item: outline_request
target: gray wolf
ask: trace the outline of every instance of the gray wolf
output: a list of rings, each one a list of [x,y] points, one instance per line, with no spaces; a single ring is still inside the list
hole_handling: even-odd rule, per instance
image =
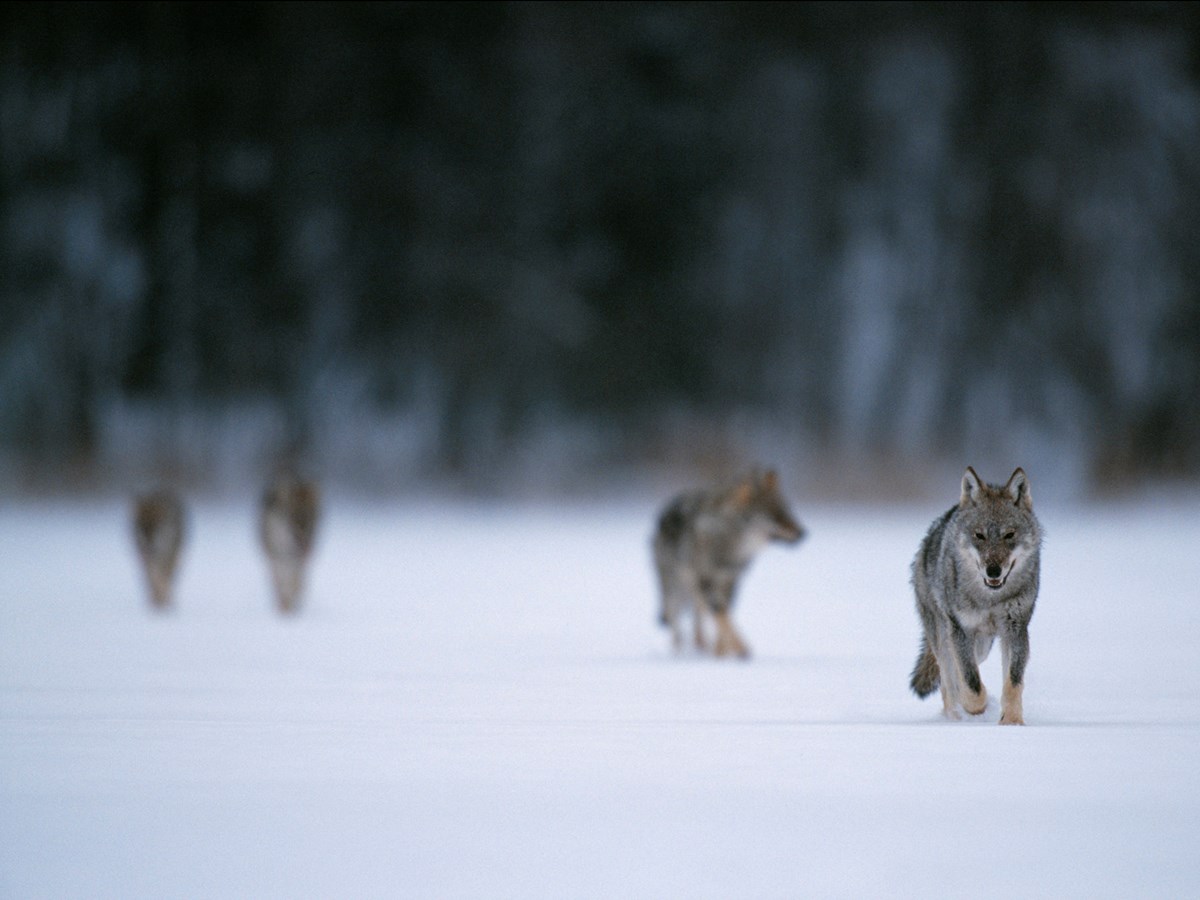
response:
[[[172,604],[173,584],[186,534],[186,513],[181,499],[171,490],[161,489],[134,497],[132,514],[134,538],[141,565],[146,577],[152,606],[159,610],[169,608]]]
[[[259,536],[270,567],[277,607],[281,613],[297,612],[302,591],[305,571],[313,550],[320,511],[320,498],[317,484],[288,472],[276,477],[262,493],[259,512]]]
[[[695,649],[708,651],[704,619],[711,616],[716,628],[715,656],[749,657],[749,648],[732,623],[731,612],[739,580],[757,553],[771,540],[795,545],[806,533],[794,517],[780,491],[776,472],[752,472],[730,483],[684,493],[671,500],[659,515],[652,545],[661,594],[660,622],[671,629],[675,650],[683,646],[682,618],[686,613],[692,616]]]
[[[912,564],[912,581],[923,632],[920,652],[909,682],[912,689],[922,699],[940,687],[945,716],[958,719],[958,707],[975,716],[986,709],[987,694],[980,677],[979,664],[986,658],[996,637],[1000,637],[1004,680],[999,724],[1024,725],[1022,702],[1025,670],[1030,655],[1028,630],[1038,592],[1042,530],[1033,510],[1029,481],[1022,468],[1017,468],[1003,487],[984,483],[970,466],[962,477],[960,502],[932,524]]]

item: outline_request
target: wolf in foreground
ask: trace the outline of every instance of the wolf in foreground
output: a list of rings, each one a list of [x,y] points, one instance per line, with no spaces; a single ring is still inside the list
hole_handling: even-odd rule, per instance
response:
[[[270,567],[277,606],[281,613],[292,613],[298,609],[306,566],[312,553],[320,510],[319,492],[316,484],[291,474],[279,476],[267,486],[261,498],[259,523],[260,539]]]
[[[134,538],[140,562],[148,584],[151,604],[155,609],[166,610],[172,605],[174,580],[186,534],[186,516],[183,503],[177,494],[166,488],[134,497],[132,514]]]
[[[1029,625],[1038,592],[1042,531],[1033,511],[1029,481],[1023,470],[1018,467],[1003,487],[983,483],[973,468],[968,467],[963,477],[959,503],[932,524],[912,565],[912,582],[923,630],[921,649],[909,682],[913,691],[923,699],[940,686],[945,716],[958,719],[958,706],[973,716],[985,711],[988,696],[980,678],[979,663],[986,659],[996,637],[1000,637],[1004,678],[1000,724],[1024,725],[1022,702],[1025,669],[1029,656]]]
[[[683,647],[682,615],[692,614],[695,648],[705,652],[708,648],[704,619],[710,615],[716,626],[715,656],[749,657],[749,649],[733,625],[731,616],[738,580],[760,549],[771,540],[795,545],[806,533],[792,514],[780,491],[776,472],[752,473],[728,485],[688,492],[675,497],[660,514],[653,540],[653,553],[661,590],[660,622],[671,629],[675,650]]]

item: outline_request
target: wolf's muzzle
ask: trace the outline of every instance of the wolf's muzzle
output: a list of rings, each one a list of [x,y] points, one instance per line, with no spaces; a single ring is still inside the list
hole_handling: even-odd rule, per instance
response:
[[[777,529],[774,535],[775,539],[784,543],[793,544],[797,543],[807,536],[804,527],[797,525],[788,527],[781,527]]]
[[[1003,586],[1007,580],[1008,572],[1005,572],[1000,565],[994,563],[986,566],[984,579],[985,585],[992,589],[997,589]]]

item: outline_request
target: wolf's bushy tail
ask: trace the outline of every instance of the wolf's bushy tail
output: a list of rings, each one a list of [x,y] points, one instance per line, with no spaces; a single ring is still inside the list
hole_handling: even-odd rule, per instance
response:
[[[927,640],[923,638],[920,653],[910,677],[910,687],[918,697],[925,698],[938,688],[939,681],[939,667],[935,656],[928,646]]]

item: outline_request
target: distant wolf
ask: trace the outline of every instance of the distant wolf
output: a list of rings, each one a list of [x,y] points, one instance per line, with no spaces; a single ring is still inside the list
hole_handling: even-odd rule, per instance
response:
[[[186,535],[186,518],[184,506],[180,498],[171,490],[161,489],[134,497],[132,514],[134,536],[139,557],[149,587],[151,604],[159,610],[171,607],[173,582]]]
[[[269,562],[278,610],[283,613],[295,612],[298,608],[305,570],[313,549],[320,512],[319,492],[315,483],[291,474],[284,474],[272,481],[262,495],[260,505],[260,540]]]
[[[749,657],[749,649],[730,619],[738,581],[755,556],[770,540],[796,545],[805,535],[805,529],[797,522],[780,491],[777,474],[772,469],[762,473],[754,471],[728,484],[686,492],[672,499],[659,515],[652,545],[661,591],[660,623],[670,628],[676,651],[683,647],[682,615],[691,613],[696,650],[707,651],[704,619],[710,615],[716,624],[715,656]]]
[[[911,689],[923,699],[940,686],[945,716],[958,719],[958,706],[974,716],[985,711],[988,696],[980,678],[979,664],[986,658],[996,637],[1000,636],[1004,679],[1000,724],[1024,725],[1022,701],[1025,670],[1030,654],[1028,629],[1038,592],[1042,529],[1033,512],[1029,480],[1021,468],[1017,468],[1003,487],[984,483],[970,466],[962,477],[960,502],[932,524],[912,565],[912,581],[923,632],[920,653],[910,678]]]

